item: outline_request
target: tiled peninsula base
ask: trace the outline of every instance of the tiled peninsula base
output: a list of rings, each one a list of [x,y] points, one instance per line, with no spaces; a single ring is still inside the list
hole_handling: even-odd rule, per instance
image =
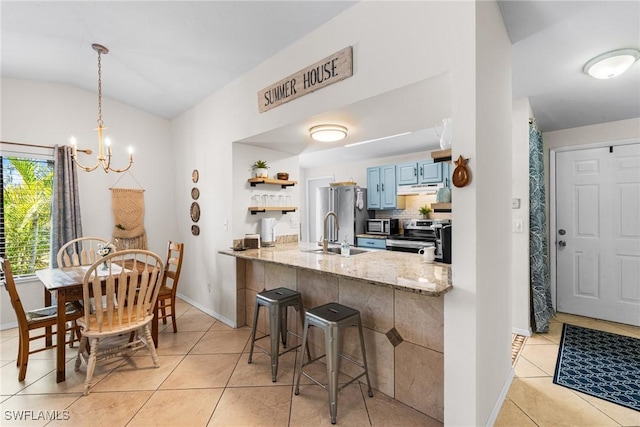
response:
[[[378,284],[346,278],[306,269],[237,258],[238,325],[252,325],[256,294],[264,289],[268,290],[282,286],[301,292],[305,309],[331,302],[337,302],[361,311],[369,370],[373,388],[438,420],[443,422],[444,382],[443,328],[443,296],[434,297],[395,289]],[[357,360],[361,360],[357,330],[350,327],[345,333],[343,352]],[[323,333],[312,327],[310,334],[312,357],[324,353]],[[298,316],[289,315],[289,329],[300,332],[301,328]],[[267,330],[266,310],[261,310],[258,328],[264,334]],[[346,375],[354,374],[357,369],[344,362],[341,367]]]

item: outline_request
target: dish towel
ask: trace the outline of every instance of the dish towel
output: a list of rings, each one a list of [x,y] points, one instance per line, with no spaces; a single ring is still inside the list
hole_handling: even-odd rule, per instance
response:
[[[359,188],[356,193],[356,207],[359,209],[357,210],[362,210],[364,207],[363,193]]]

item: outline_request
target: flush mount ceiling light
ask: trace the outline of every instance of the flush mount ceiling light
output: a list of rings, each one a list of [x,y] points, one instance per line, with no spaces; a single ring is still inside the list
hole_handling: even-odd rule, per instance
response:
[[[584,72],[597,79],[608,79],[616,77],[623,73],[640,58],[640,51],[636,49],[618,49],[597,56],[586,63],[583,69]]]
[[[347,128],[343,126],[330,124],[326,125],[321,125],[315,126],[310,128],[309,131],[311,138],[317,141],[324,142],[333,142],[338,141],[344,139],[347,135]]]

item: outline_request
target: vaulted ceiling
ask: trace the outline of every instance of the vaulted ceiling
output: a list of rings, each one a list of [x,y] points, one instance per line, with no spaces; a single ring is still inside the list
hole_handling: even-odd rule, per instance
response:
[[[92,91],[96,91],[96,53],[90,48],[93,42],[101,43],[111,50],[103,59],[103,91],[105,96],[169,119],[176,117],[233,80],[354,5],[355,1],[168,1],[107,2],[93,1],[39,2],[3,0],[1,4],[1,77],[68,83]],[[513,48],[513,98],[529,97],[538,125],[543,131],[547,131],[631,118],[640,116],[640,63],[636,63],[627,74],[611,80],[595,80],[582,72],[583,64],[596,55],[614,49],[640,46],[640,1],[500,1],[499,5]],[[432,132],[428,132],[431,143],[438,143]]]

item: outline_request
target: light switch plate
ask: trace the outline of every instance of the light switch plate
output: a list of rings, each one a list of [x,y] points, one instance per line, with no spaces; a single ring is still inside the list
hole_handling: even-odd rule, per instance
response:
[[[515,233],[522,233],[523,231],[523,220],[521,219],[514,219],[512,223],[512,231]]]
[[[520,207],[520,202],[521,202],[520,198],[513,198],[512,201],[512,209],[519,209]]]

